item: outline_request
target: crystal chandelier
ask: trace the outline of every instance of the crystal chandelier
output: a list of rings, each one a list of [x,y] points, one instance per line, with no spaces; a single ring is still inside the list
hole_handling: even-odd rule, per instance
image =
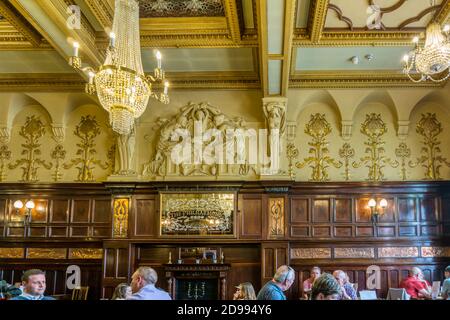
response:
[[[150,97],[154,98],[165,104],[169,103],[168,91],[169,83],[165,80],[165,74],[161,67],[161,52],[155,51],[157,66],[154,71],[154,76],[144,74],[141,57],[139,22],[139,6],[137,0],[115,0],[115,12],[112,31],[110,35],[110,43],[106,53],[105,63],[95,72],[91,67],[82,69],[88,72],[89,82],[86,86],[86,92],[90,94],[97,93],[101,106],[108,111],[112,128],[117,133],[125,135],[130,133],[134,125],[134,120],[142,115],[146,108]],[[81,60],[79,56],[79,44],[74,42],[74,53],[68,63],[76,69],[81,69]],[[152,91],[152,84],[164,82],[164,91],[158,94]]]
[[[434,82],[441,82],[447,80],[450,76],[450,35],[449,37],[450,26],[446,25],[442,32],[439,23],[433,22],[428,25],[426,32],[426,38],[424,47],[420,48],[418,44],[419,40],[419,37],[414,37],[415,49],[409,54],[404,56],[404,72],[413,82],[417,83],[423,81],[430,80]],[[415,78],[410,74],[415,73],[420,74],[420,78]]]

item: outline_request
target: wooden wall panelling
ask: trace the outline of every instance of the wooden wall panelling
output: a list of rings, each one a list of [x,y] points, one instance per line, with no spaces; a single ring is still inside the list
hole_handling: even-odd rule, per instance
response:
[[[131,238],[156,238],[159,233],[158,227],[159,227],[159,195],[139,195],[133,197],[132,203],[132,207],[130,211],[129,224],[129,229],[131,232]]]
[[[289,264],[289,257],[288,253],[289,249],[289,242],[263,242],[261,245],[261,287],[268,281],[272,279],[275,272],[277,268],[283,265]]]
[[[125,240],[119,241],[109,240],[104,242],[104,251],[102,275],[102,297],[107,298],[111,298],[110,294],[111,294],[116,286],[121,283],[129,283],[130,279],[131,253],[131,248],[129,243]]]
[[[263,235],[263,218],[266,213],[266,207],[263,202],[263,198],[261,194],[241,194],[238,196],[239,200],[238,204],[239,222],[239,239],[261,239]]]
[[[305,197],[294,196],[290,196],[290,201],[288,219],[290,228],[289,229],[289,234],[291,238],[305,238],[311,236],[311,231],[310,224],[311,220],[310,209],[310,202],[309,198]]]

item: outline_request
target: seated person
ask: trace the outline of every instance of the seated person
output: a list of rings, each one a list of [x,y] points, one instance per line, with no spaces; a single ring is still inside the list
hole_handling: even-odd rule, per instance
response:
[[[272,280],[266,283],[259,292],[257,296],[257,300],[286,300],[286,297],[283,291],[287,291],[292,285],[295,279],[295,271],[291,267],[284,265],[278,268]]]
[[[321,269],[318,267],[313,267],[310,272],[310,277],[303,282],[303,297],[306,299],[308,299],[311,292],[312,286],[314,282],[321,274]]]
[[[127,300],[127,298],[131,296],[132,293],[131,288],[127,283],[122,283],[118,285],[115,290],[112,297],[112,300]]]
[[[251,283],[247,282],[238,285],[236,288],[237,289],[233,297],[233,300],[256,300],[256,295],[253,287]]]
[[[450,265],[445,268],[445,278],[446,278],[443,283],[442,290],[442,295],[443,299],[450,300]]]
[[[339,284],[341,289],[341,291],[340,296],[341,300],[356,300],[357,298],[357,292],[348,280],[348,277],[344,271],[340,270],[333,271],[333,275]]]
[[[155,270],[149,267],[139,267],[132,276],[132,280],[131,285],[132,295],[127,298],[127,300],[171,300],[170,295],[165,291],[161,289],[155,287],[158,278],[157,274]]]
[[[332,275],[328,273],[324,273],[314,281],[314,283],[311,289],[311,300],[340,300],[341,289],[340,285]]]
[[[413,267],[410,271],[408,277],[401,282],[400,288],[404,288],[409,296],[413,299],[422,299],[424,298],[431,299],[431,288],[429,283],[425,280],[421,269],[417,267]]]
[[[26,271],[21,278],[23,287],[23,293],[20,295],[11,299],[12,300],[56,300],[52,297],[48,296],[43,296],[46,289],[46,278],[45,274],[42,270],[36,269],[32,269]]]

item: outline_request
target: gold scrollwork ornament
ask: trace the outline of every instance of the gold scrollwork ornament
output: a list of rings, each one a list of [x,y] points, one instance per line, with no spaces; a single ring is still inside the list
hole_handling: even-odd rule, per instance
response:
[[[17,160],[13,163],[9,164],[9,169],[14,169],[21,165],[21,169],[23,170],[22,181],[27,182],[34,182],[38,181],[37,173],[40,165],[49,170],[52,168],[52,163],[49,163],[39,157],[41,154],[40,145],[40,140],[45,134],[45,127],[40,118],[33,115],[33,116],[27,118],[19,133],[27,141],[21,146],[25,149],[21,152],[25,157]]]
[[[342,166],[342,162],[336,160],[329,155],[328,142],[326,138],[332,131],[330,125],[323,114],[315,113],[317,114],[312,115],[310,120],[305,128],[305,133],[312,137],[312,141],[307,143],[311,147],[308,153],[313,155],[305,158],[303,162],[297,162],[296,165],[300,169],[309,164],[312,169],[313,169],[310,181],[320,182],[321,181],[329,181],[327,168],[331,165],[338,169]]]
[[[346,181],[350,181],[350,175],[349,166],[350,158],[353,158],[355,154],[355,150],[351,146],[349,143],[344,143],[342,147],[339,151],[339,156],[344,159],[344,167],[345,169],[343,174]]]
[[[100,133],[100,129],[95,117],[88,116],[82,116],[80,123],[75,128],[74,135],[80,138],[81,141],[77,144],[78,149],[76,154],[80,156],[80,157],[73,159],[67,164],[63,165],[65,169],[69,169],[76,165],[78,170],[78,174],[77,181],[83,182],[90,181],[94,181],[94,176],[93,171],[96,165],[105,170],[109,167],[109,163],[103,163],[99,160],[95,158],[97,151],[95,148],[95,139]]]
[[[295,174],[293,160],[298,158],[299,152],[299,151],[292,142],[287,145],[287,157],[289,161],[289,168],[288,172],[291,179],[294,180],[295,180]]]
[[[0,182],[3,182],[5,178],[6,174],[5,171],[6,161],[11,159],[11,152],[8,147],[7,145],[4,145],[0,146]]]
[[[395,149],[395,153],[397,157],[401,159],[400,166],[401,166],[400,177],[404,182],[407,178],[406,159],[411,157],[411,150],[407,145],[407,144],[403,142],[399,144],[398,148]]]
[[[394,161],[384,155],[385,151],[383,146],[386,142],[381,137],[388,131],[385,123],[381,118],[381,114],[370,113],[366,115],[366,119],[361,126],[361,133],[368,137],[368,140],[363,143],[367,146],[365,152],[367,155],[361,158],[359,162],[354,161],[352,165],[354,168],[358,168],[364,164],[369,168],[368,178],[365,180],[372,181],[380,181],[385,180],[383,170],[387,163],[388,164],[395,168],[400,164],[394,160]]]
[[[422,143],[424,145],[421,151],[422,155],[415,161],[410,161],[409,166],[414,167],[420,164],[426,169],[425,176],[425,180],[437,180],[441,179],[440,174],[440,169],[443,164],[450,167],[450,162],[440,154],[441,150],[439,146],[442,142],[438,140],[438,137],[443,131],[441,123],[437,119],[435,113],[427,113],[426,115],[422,114],[422,118],[417,124],[416,131],[423,139]]]

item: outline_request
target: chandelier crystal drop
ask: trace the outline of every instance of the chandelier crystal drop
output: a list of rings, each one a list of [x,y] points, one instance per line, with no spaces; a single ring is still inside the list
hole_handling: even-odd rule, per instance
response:
[[[440,24],[433,22],[428,25],[426,32],[426,38],[424,47],[422,48],[418,46],[419,38],[415,37],[413,40],[416,46],[414,50],[407,55],[404,56],[404,73],[409,77],[411,81],[418,83],[419,82],[430,80],[434,82],[441,82],[447,80],[450,76],[450,28],[447,24],[441,32]],[[420,75],[420,78],[415,77],[411,74],[416,74]]]
[[[142,115],[146,109],[150,97],[154,98],[165,104],[169,103],[168,91],[169,83],[165,80],[165,73],[161,67],[161,52],[155,51],[157,66],[154,71],[154,76],[144,74],[142,63],[141,54],[139,24],[139,3],[135,0],[116,0],[112,32],[110,34],[110,44],[107,50],[105,62],[96,73],[91,67],[82,69],[88,71],[89,82],[86,86],[87,93],[92,94],[97,93],[101,105],[109,113],[112,129],[119,134],[125,135],[130,133],[134,125],[134,120]],[[81,69],[81,60],[78,53],[79,44],[74,42],[74,53],[69,62],[74,68]],[[151,89],[154,83],[164,83],[164,92],[156,93]]]

